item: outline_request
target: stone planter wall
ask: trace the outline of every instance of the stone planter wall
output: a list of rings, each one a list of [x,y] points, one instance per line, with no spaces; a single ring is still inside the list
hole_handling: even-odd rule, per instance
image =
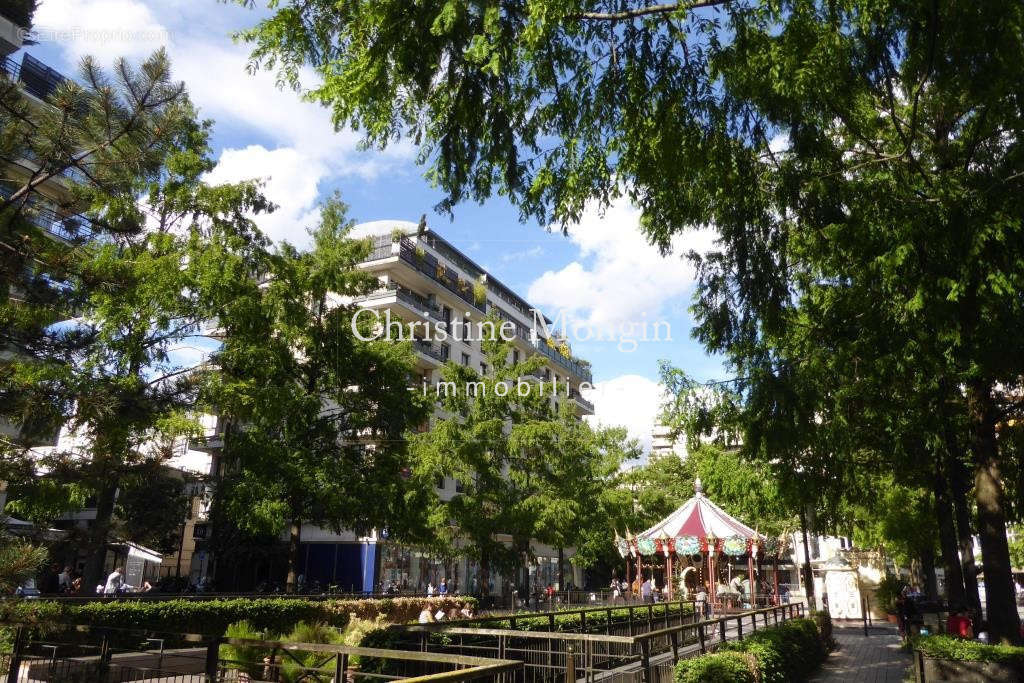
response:
[[[915,658],[916,683],[931,683],[941,681],[954,681],[960,683],[1018,683],[1024,680],[1024,663],[1010,664],[970,661],[960,661],[931,658],[918,651]]]

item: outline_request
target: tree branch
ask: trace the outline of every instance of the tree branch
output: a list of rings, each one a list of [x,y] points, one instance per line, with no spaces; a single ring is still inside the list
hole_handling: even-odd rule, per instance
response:
[[[608,13],[598,12],[585,12],[575,16],[574,18],[590,20],[615,21],[628,20],[650,15],[674,13],[679,10],[687,10],[703,8],[727,4],[731,0],[699,0],[691,3],[670,3],[648,6],[634,9]]]

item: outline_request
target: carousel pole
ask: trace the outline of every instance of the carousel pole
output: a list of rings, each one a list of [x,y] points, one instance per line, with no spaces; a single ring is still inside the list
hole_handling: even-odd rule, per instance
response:
[[[756,546],[752,545],[747,559],[748,569],[748,578],[750,590],[751,609],[756,609],[756,598],[757,594],[756,579],[754,572],[754,565],[753,554],[755,551]]]
[[[671,552],[666,555],[666,579],[667,601],[671,601],[673,596],[673,566]]]
[[[776,556],[773,560],[774,604],[777,606],[781,604],[779,592],[778,571],[778,557]]]

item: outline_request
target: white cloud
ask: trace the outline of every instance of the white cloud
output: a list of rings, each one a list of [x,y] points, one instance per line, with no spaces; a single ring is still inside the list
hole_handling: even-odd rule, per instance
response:
[[[147,6],[134,0],[46,0],[41,2],[34,18],[34,26],[39,42],[57,42],[72,59],[92,54],[105,66],[122,56],[135,59],[148,55],[168,41],[170,33],[156,18]]]
[[[162,45],[166,45],[175,78],[184,81],[202,116],[215,119],[219,131],[232,131],[237,138],[258,136],[263,145],[250,145],[242,149],[224,149],[219,167],[211,176],[212,181],[235,181],[247,178],[268,177],[267,194],[282,209],[257,221],[268,235],[303,244],[309,217],[327,182],[354,175],[371,180],[412,159],[414,151],[410,141],[392,145],[382,152],[363,152],[358,149],[359,135],[350,130],[334,131],[327,109],[302,100],[296,91],[278,89],[273,72],[247,73],[248,46],[231,43],[230,30],[253,25],[261,15],[238,7],[212,4],[198,14],[194,3],[133,0],[45,0],[35,17],[38,26],[49,31],[39,37],[56,41],[70,62],[92,53],[107,67],[120,55],[136,63]],[[306,82],[312,81],[312,73],[306,73]]]
[[[515,262],[538,258],[544,254],[544,251],[542,247],[538,245],[526,250],[505,253],[501,255],[501,260],[506,263]]]
[[[224,149],[217,166],[205,179],[211,183],[228,183],[257,177],[265,179],[264,194],[279,207],[275,212],[254,217],[265,234],[275,240],[286,239],[297,246],[309,243],[306,229],[314,226],[318,215],[316,204],[319,194],[319,184],[327,173],[325,165],[309,158],[293,147],[285,147],[269,150],[259,145],[251,145],[243,149]]]
[[[415,234],[418,228],[418,223],[402,220],[378,220],[356,224],[349,236],[355,238],[361,238],[371,236],[381,236],[390,235],[396,229],[401,229],[406,235]]]
[[[712,246],[715,234],[711,231],[691,231],[675,236],[671,243],[674,256],[663,257],[656,248],[649,244],[639,230],[640,212],[623,199],[616,202],[601,215],[595,210],[587,210],[579,223],[569,227],[569,237],[579,250],[577,259],[557,271],[547,271],[531,284],[528,294],[529,300],[554,311],[564,311],[569,320],[577,320],[595,328],[617,328],[623,323],[652,323],[660,319],[666,303],[688,293],[694,284],[695,273],[692,266],[680,256],[692,249],[702,253]]]
[[[619,376],[609,380],[595,383],[594,389],[584,391],[584,397],[595,404],[595,414],[586,418],[592,425],[623,426],[627,428],[630,436],[639,440],[645,453],[649,453],[652,439],[652,432],[657,420],[664,394],[664,389],[660,384],[640,375],[630,374]]]

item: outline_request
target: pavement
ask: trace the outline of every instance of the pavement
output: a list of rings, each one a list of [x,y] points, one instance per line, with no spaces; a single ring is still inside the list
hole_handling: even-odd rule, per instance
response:
[[[895,627],[876,626],[869,629],[869,636],[865,637],[862,627],[834,627],[834,636],[840,647],[829,655],[820,672],[810,680],[814,683],[901,683],[912,662],[912,656],[900,648],[901,640]]]

